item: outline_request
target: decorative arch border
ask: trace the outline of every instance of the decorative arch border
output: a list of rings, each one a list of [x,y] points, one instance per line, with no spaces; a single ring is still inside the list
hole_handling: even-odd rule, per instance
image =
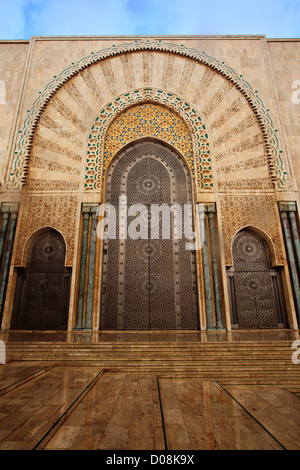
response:
[[[101,111],[95,120],[89,135],[87,150],[87,156],[85,176],[85,189],[100,189],[101,183],[104,177],[106,166],[109,162],[104,162],[104,155],[106,135],[110,127],[118,116],[132,107],[145,104],[159,104],[164,106],[179,116],[186,125],[191,135],[192,141],[192,159],[186,160],[191,170],[192,176],[196,183],[197,187],[204,189],[213,189],[213,184],[208,135],[201,118],[195,110],[185,100],[165,91],[148,87],[135,90],[119,96],[113,101],[107,104]]]
[[[51,230],[57,233],[63,238],[65,245],[65,259],[64,264],[66,267],[67,252],[68,244],[67,246],[67,241],[64,235],[61,231],[54,227],[49,225],[46,225],[35,230],[28,236],[23,247],[21,257],[21,261],[20,265],[15,265],[15,267],[26,267],[26,265],[28,261],[28,257],[30,253],[30,251],[35,240],[43,233]]]
[[[249,225],[245,225],[238,229],[232,238],[230,248],[231,261],[231,265],[229,266],[233,266],[233,245],[236,238],[241,231],[245,230],[249,230],[255,233],[261,237],[265,242],[268,248],[270,254],[271,262],[272,267],[278,267],[283,265],[278,262],[278,254],[276,250],[276,248],[272,239],[266,231],[256,225],[248,224]]]
[[[17,189],[26,182],[29,160],[34,133],[41,114],[51,98],[61,86],[83,69],[102,60],[125,53],[145,50],[167,52],[177,54],[197,61],[212,68],[234,84],[240,90],[251,106],[260,124],[264,137],[271,178],[274,185],[283,190],[287,177],[287,172],[285,171],[277,134],[278,130],[274,128],[273,121],[258,94],[244,78],[227,65],[204,52],[200,52],[182,45],[177,45],[157,39],[150,39],[142,38],[135,41],[113,46],[97,52],[92,52],[75,63],[74,62],[51,80],[35,101],[31,109],[27,111],[27,115],[23,127],[20,131],[20,135],[15,152],[15,158],[11,175],[11,182]]]

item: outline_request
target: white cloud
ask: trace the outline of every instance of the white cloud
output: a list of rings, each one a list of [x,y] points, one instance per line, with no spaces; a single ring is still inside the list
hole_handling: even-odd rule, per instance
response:
[[[220,35],[224,34],[229,35],[243,35],[260,34],[269,37],[300,37],[300,0],[251,0],[250,2],[215,0],[173,0],[172,5],[169,1],[151,0],[157,18],[162,17],[161,25],[163,25],[167,34],[201,34]],[[153,25],[155,25],[154,13],[153,16]],[[161,11],[161,17],[157,14]]]
[[[36,6],[31,10],[30,15],[31,22],[36,35],[98,35],[119,34],[125,34],[125,29],[134,23],[134,17],[126,6],[127,2],[123,0],[56,0],[52,0],[46,2],[38,1]]]
[[[14,39],[27,38],[34,35],[117,35],[154,34],[161,35],[168,34],[172,35],[181,34],[226,34],[230,35],[243,34],[264,34],[268,37],[300,37],[300,0],[253,0],[249,2],[214,0],[87,0],[1,0],[0,38]]]

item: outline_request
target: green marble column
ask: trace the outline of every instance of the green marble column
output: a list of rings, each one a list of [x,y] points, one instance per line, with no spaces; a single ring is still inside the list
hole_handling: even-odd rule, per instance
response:
[[[209,255],[208,244],[208,238],[207,233],[206,220],[205,205],[197,203],[200,222],[201,235],[202,247],[203,271],[204,279],[205,301],[206,306],[206,310],[207,330],[214,330],[213,313],[212,295],[210,277]]]
[[[291,230],[294,249],[295,257],[298,271],[298,275],[300,278],[300,248],[299,233],[296,218],[296,204],[293,204],[295,205],[291,207],[291,209],[288,213],[290,224]]]
[[[295,306],[298,320],[298,325],[300,325],[300,296],[299,281],[297,271],[297,267],[295,258],[294,253],[293,242],[290,227],[288,215],[288,203],[279,203],[279,207],[280,213],[285,244],[288,261],[291,280],[294,297]]]
[[[95,266],[96,244],[96,240],[97,236],[96,232],[97,228],[97,211],[98,207],[91,207],[91,217],[90,240],[89,256],[88,275],[87,291],[86,306],[86,313],[85,330],[92,330],[92,320],[93,306],[94,286]]]
[[[212,264],[213,282],[215,303],[216,321],[216,328],[219,330],[224,330],[222,318],[221,299],[220,292],[219,269],[217,251],[217,241],[215,221],[215,204],[208,204],[207,207],[208,216],[210,233],[210,241]]]
[[[3,254],[6,240],[8,224],[9,220],[9,212],[4,212],[2,216],[1,226],[0,233],[0,267],[2,263]]]
[[[76,324],[75,329],[83,329],[83,322],[84,300],[85,291],[86,269],[87,256],[88,244],[89,224],[90,214],[90,206],[84,205],[82,206],[83,218],[82,240],[81,247],[81,259],[80,263],[79,284],[78,290],[77,309],[77,313]]]
[[[11,258],[13,246],[15,232],[18,214],[17,212],[13,212],[10,214],[8,226],[5,250],[3,258],[1,275],[0,282],[0,316],[2,320],[2,317],[4,306],[6,291],[10,265]]]

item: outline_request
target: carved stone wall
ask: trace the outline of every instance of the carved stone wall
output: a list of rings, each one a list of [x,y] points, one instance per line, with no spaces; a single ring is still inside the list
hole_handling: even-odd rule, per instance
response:
[[[230,259],[230,245],[233,235],[244,225],[255,225],[266,231],[275,243],[277,257],[281,259],[280,242],[275,214],[276,206],[271,196],[244,196],[232,197],[232,191],[272,191],[275,183],[282,186],[289,184],[275,129],[267,108],[247,81],[224,64],[202,53],[154,41],[143,41],[106,52],[94,54],[75,63],[55,77],[40,95],[29,112],[20,133],[11,180],[17,185],[22,181],[26,182],[26,191],[38,194],[44,191],[102,191],[103,179],[108,163],[123,146],[137,138],[155,136],[172,145],[184,156],[195,176],[196,190],[229,193],[228,197],[222,194],[220,207],[224,225],[226,260]],[[38,229],[42,224],[38,215],[27,208],[21,215],[26,227],[28,218]],[[60,221],[53,214],[48,223],[59,229]],[[18,242],[18,254],[27,235],[26,229]],[[74,217],[63,210],[67,223],[72,225]],[[39,197],[46,205],[40,212],[47,210],[47,201]],[[236,216],[242,212],[242,217]]]
[[[236,189],[236,180],[252,180],[242,186],[257,189],[270,187],[269,180],[281,188],[291,185],[274,125],[267,108],[248,82],[224,63],[197,51],[154,40],[141,40],[90,55],[71,65],[52,80],[28,111],[17,145],[11,176],[12,183],[17,187],[26,182],[32,190],[39,190],[44,186],[49,189],[60,189],[66,184],[71,190],[80,189],[83,185],[86,139],[96,117],[106,112],[107,106],[122,111],[120,96],[131,96],[150,85],[152,89],[158,90],[176,98],[189,109],[186,114],[191,114],[192,109],[204,121],[210,138],[211,162],[221,189]],[[227,171],[226,188],[222,186],[221,174],[225,166]],[[59,164],[54,172],[54,162]],[[211,189],[210,184],[201,189]],[[260,172],[255,171],[259,164]],[[241,164],[240,169],[234,165]]]
[[[0,113],[1,117],[0,124],[0,179],[1,183],[6,181],[6,171],[9,170],[9,154],[11,150],[13,151],[12,131],[15,124],[15,116],[18,109],[18,102],[20,90],[22,86],[22,79],[26,65],[26,59],[28,44],[25,42],[16,42],[14,41],[10,44],[5,41],[0,41]]]
[[[220,207],[222,222],[224,242],[225,262],[228,265],[232,265],[232,254],[231,247],[232,241],[236,233],[242,228],[248,226],[256,227],[266,234],[271,240],[275,247],[276,264],[283,264],[283,260],[282,247],[280,235],[280,225],[278,222],[278,213],[276,199],[273,194],[261,194],[257,195],[248,193],[239,195],[233,194],[225,194],[220,197]]]
[[[54,228],[62,234],[66,242],[66,265],[73,265],[74,250],[76,238],[76,221],[78,206],[78,197],[71,195],[49,195],[45,196],[36,196],[30,195],[24,196],[21,207],[18,229],[15,256],[13,262],[17,267],[24,263],[23,254],[26,243],[29,237],[37,231],[46,227],[50,227]]]
[[[88,42],[82,38],[66,40],[60,38],[43,41],[39,39],[31,40],[25,70],[12,62],[6,79],[7,115],[0,127],[0,151],[5,162],[0,169],[7,177],[1,181],[2,202],[19,201],[20,206],[12,266],[24,266],[24,249],[29,238],[37,231],[51,226],[62,234],[66,242],[66,264],[71,266],[76,258],[75,247],[80,236],[79,208],[82,203],[99,203],[106,179],[106,170],[112,159],[123,147],[137,139],[152,137],[167,143],[182,154],[190,168],[198,202],[216,202],[218,220],[222,226],[222,258],[228,266],[232,264],[231,244],[236,233],[244,227],[256,227],[269,237],[274,247],[276,265],[284,264],[283,246],[276,200],[297,200],[287,149],[287,142],[291,143],[295,162],[295,128],[291,120],[286,128],[288,139],[284,139],[283,122],[274,84],[282,79],[280,73],[273,79],[264,39],[178,38],[173,40],[154,38],[118,38],[89,38]],[[25,59],[25,45],[15,49],[14,62]],[[72,277],[72,302],[76,301],[77,278]],[[288,96],[282,97],[281,81],[279,101],[284,101],[283,111],[287,113]],[[273,50],[273,61],[279,71],[281,56]],[[10,92],[7,80],[11,80],[13,88]]]

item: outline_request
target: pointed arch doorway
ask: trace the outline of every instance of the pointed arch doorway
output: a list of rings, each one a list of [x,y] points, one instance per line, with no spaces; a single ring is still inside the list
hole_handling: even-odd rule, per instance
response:
[[[173,217],[173,211],[169,211],[169,233],[164,232],[163,215],[159,210],[153,218],[153,207],[181,207],[182,211],[192,209],[192,188],[190,174],[181,156],[159,141],[148,139],[132,144],[114,160],[107,174],[106,185],[105,202],[116,207],[116,239],[106,239],[103,243],[100,329],[125,330],[152,330],[199,329],[199,319],[197,295],[197,280],[195,252],[186,248],[187,239],[178,237],[178,219]],[[125,227],[124,220],[118,217],[123,209],[120,205],[120,196],[127,201]],[[131,236],[130,228],[135,227],[138,219],[140,237]],[[138,204],[142,205],[142,210],[135,213],[133,209]],[[192,211],[187,215],[193,220]]]
[[[66,247],[64,238],[60,233],[51,228],[45,228],[32,242],[29,250],[26,268],[18,268],[15,296],[11,328],[22,330],[67,330],[71,273],[70,268],[65,267],[65,261]]]
[[[232,249],[233,259],[233,267],[228,270],[229,290],[229,294],[231,309],[232,326],[236,328],[253,329],[287,328],[287,318],[282,283],[279,268],[272,268],[270,252],[266,242],[261,235],[249,228],[244,228],[238,232],[233,241]]]

